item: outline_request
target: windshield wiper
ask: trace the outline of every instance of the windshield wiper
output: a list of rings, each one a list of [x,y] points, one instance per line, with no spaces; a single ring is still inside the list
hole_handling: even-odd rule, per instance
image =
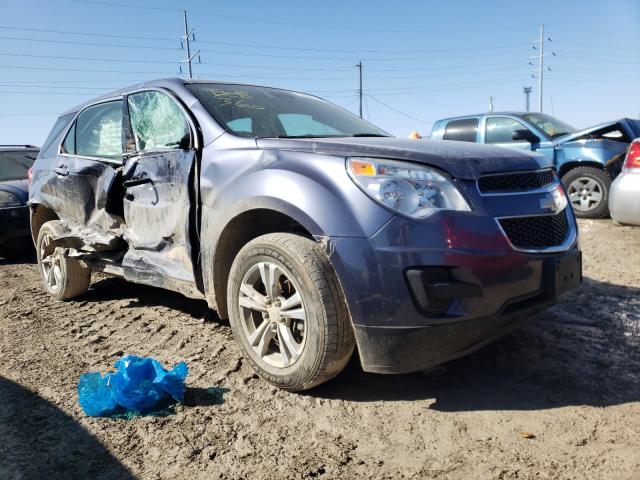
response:
[[[389,137],[388,135],[373,133],[354,133],[356,134],[340,135],[319,135],[315,134],[293,135],[270,136],[268,137],[257,137],[260,138],[266,138],[289,139],[317,138],[340,138],[363,137]]]
[[[357,133],[350,135],[350,137],[390,137],[389,135],[373,133]]]
[[[256,137],[259,138],[264,138],[271,139],[269,138],[280,139],[292,139],[315,138],[344,138],[346,135],[323,135],[307,134],[302,135],[282,135],[274,136]]]

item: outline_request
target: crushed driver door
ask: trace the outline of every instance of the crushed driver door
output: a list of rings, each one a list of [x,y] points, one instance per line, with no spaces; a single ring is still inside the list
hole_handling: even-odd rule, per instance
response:
[[[126,150],[123,171],[125,238],[129,247],[123,259],[124,277],[131,281],[157,286],[182,293],[191,297],[202,298],[195,284],[195,264],[192,246],[192,233],[195,228],[195,198],[193,185],[195,160],[194,132],[185,112],[169,94],[159,90],[147,90],[126,96],[124,119]]]

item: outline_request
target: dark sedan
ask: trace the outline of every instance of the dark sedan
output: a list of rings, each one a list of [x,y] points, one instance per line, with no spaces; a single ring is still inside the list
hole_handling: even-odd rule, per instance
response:
[[[8,257],[25,251],[33,247],[30,231],[29,220],[29,211],[27,206],[28,194],[28,173],[39,151],[37,147],[29,145],[0,145],[0,257]]]

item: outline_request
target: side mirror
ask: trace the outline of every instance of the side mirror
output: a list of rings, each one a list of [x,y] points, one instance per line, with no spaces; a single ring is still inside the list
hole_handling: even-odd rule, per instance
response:
[[[181,150],[186,150],[190,149],[192,144],[191,140],[191,136],[189,132],[188,132],[179,140],[178,145]]]
[[[528,129],[519,129],[512,132],[512,139],[515,141],[523,141],[521,140],[527,141],[532,144],[536,144],[540,143],[540,138]]]

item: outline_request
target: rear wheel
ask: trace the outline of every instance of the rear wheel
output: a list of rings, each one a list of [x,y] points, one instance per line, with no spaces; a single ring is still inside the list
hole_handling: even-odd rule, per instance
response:
[[[577,217],[594,219],[601,218],[605,218],[609,216],[608,202],[610,188],[612,181],[611,177],[606,171],[591,167],[578,167],[570,170],[562,177],[562,181],[567,191],[568,196]]]
[[[229,279],[227,298],[231,326],[235,337],[242,349],[245,357],[259,375],[278,387],[293,391],[309,389],[334,377],[345,367],[354,349],[355,341],[347,309],[338,280],[323,250],[312,240],[293,234],[279,233],[265,235],[252,240],[239,252],[232,265]]]
[[[45,288],[50,295],[59,300],[68,300],[84,294],[89,289],[91,274],[91,269],[85,266],[77,260],[64,256],[61,247],[51,248],[51,242],[67,231],[59,220],[52,220],[43,224],[39,231],[36,245],[36,249],[39,272]]]

